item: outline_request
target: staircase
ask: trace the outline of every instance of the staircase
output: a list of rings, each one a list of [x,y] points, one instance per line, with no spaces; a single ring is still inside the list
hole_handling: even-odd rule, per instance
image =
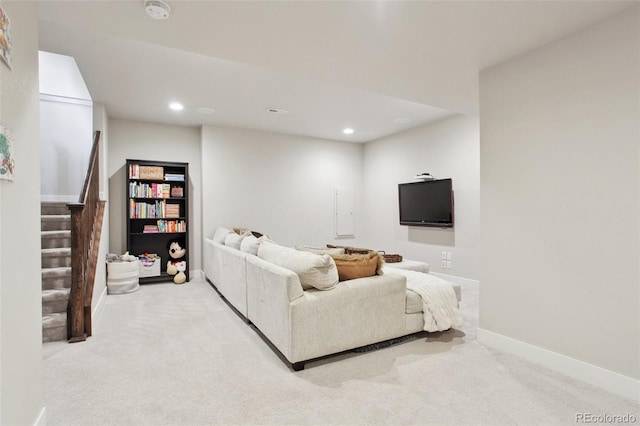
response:
[[[66,341],[68,333],[67,328],[67,307],[71,284],[71,239],[70,212],[65,202],[42,202],[41,207],[41,244],[42,274],[42,338],[43,342]]]

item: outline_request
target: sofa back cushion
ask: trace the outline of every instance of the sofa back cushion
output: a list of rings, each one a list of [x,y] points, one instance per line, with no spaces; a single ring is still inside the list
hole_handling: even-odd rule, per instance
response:
[[[218,227],[214,233],[213,237],[213,241],[219,244],[224,244],[226,235],[233,232],[233,231],[224,227]]]
[[[235,232],[231,232],[225,235],[224,245],[239,250],[241,249],[241,244],[244,238],[251,235],[251,233],[247,232],[243,234],[238,234]]]
[[[321,255],[303,251],[299,251],[292,248],[280,246],[266,239],[259,245],[258,252],[258,257],[277,265],[288,269],[294,272],[298,275],[301,284],[304,290],[314,288],[320,290],[330,290],[339,282],[338,272],[334,261],[331,256],[325,254]]]
[[[240,250],[247,253],[255,255],[257,254],[257,251],[260,244],[259,240],[253,235],[246,235],[242,240],[240,246]]]
[[[260,234],[260,237],[256,237],[255,232],[251,231],[251,235],[246,235],[243,239],[240,246],[240,250],[253,255],[257,255],[258,249],[261,244],[265,241],[268,241],[274,244],[277,244],[266,234]]]

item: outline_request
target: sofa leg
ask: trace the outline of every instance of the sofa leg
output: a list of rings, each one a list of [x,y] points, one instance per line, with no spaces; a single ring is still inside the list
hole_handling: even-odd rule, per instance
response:
[[[304,370],[305,364],[304,362],[297,362],[291,364],[293,370],[295,371],[299,371]]]

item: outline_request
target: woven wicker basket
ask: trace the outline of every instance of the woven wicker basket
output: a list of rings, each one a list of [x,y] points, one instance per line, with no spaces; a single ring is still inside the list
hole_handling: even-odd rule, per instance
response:
[[[162,180],[164,177],[164,172],[163,167],[157,166],[140,166],[140,179],[147,179]]]
[[[397,254],[387,254],[384,252],[380,252],[382,255],[386,263],[395,263],[402,262],[403,258],[401,255]]]

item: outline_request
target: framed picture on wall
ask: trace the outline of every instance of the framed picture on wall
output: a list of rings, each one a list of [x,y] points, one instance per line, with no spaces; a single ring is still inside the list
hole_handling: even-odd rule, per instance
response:
[[[12,49],[10,33],[10,21],[8,16],[0,4],[0,57],[5,64],[11,69],[12,68],[11,59],[11,53]]]
[[[0,179],[12,181],[14,180],[14,173],[15,163],[12,154],[12,133],[10,129],[1,125],[0,126]]]

